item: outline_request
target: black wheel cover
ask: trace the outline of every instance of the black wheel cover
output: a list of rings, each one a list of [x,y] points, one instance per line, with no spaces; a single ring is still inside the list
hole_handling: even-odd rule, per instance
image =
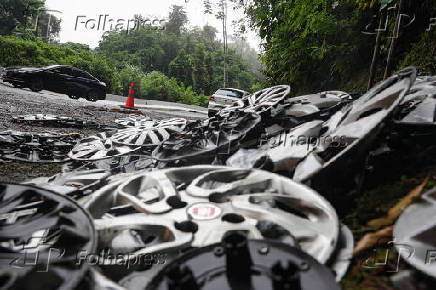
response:
[[[88,268],[88,263],[79,263],[78,254],[85,256],[94,253],[96,246],[96,235],[93,222],[88,213],[72,200],[57,193],[29,186],[0,183],[0,278],[2,289],[29,289],[38,290],[61,289],[74,289],[81,280]]]

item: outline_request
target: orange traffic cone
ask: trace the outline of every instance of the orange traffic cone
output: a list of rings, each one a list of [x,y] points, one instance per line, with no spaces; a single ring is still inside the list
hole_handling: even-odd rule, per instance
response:
[[[131,83],[129,87],[129,91],[125,106],[124,107],[128,108],[133,109],[135,108],[134,104],[134,100],[135,90],[134,92],[135,83]]]

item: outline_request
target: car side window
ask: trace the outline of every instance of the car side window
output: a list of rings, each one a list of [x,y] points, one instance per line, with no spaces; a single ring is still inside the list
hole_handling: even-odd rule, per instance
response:
[[[95,78],[90,74],[86,72],[84,72],[86,76],[86,78],[90,79],[91,80],[95,80]]]
[[[69,75],[71,76],[73,75],[72,72],[71,68],[65,67],[62,67],[54,69],[54,72],[61,74]]]
[[[95,79],[88,73],[77,69],[73,69],[73,73],[75,77],[79,77],[92,80]]]
[[[234,92],[237,98],[241,98],[245,95],[243,93],[239,92]]]
[[[77,77],[85,78],[84,72],[83,74],[80,70],[74,69],[73,70],[73,74],[76,78]]]

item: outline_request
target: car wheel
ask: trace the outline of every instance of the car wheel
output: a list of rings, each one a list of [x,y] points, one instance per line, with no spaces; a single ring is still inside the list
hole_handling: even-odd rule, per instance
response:
[[[93,90],[91,90],[88,94],[87,99],[88,101],[95,102],[98,100],[98,95],[97,91]]]
[[[42,79],[38,78],[35,78],[31,80],[29,88],[33,91],[35,92],[39,92],[39,91],[43,90],[43,83]]]
[[[68,97],[75,100],[79,99],[79,96],[68,95]]]

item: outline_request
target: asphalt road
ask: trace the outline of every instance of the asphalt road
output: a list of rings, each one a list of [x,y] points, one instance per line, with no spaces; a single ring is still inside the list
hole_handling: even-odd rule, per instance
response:
[[[182,109],[187,109],[195,111],[202,112],[207,115],[207,108],[199,107],[200,106],[189,105],[177,103],[168,102],[153,100],[147,100],[136,98],[134,103],[140,106],[161,106],[178,107]],[[115,102],[122,103],[124,104],[126,101],[126,97],[116,95],[108,94],[107,95],[106,100]]]

